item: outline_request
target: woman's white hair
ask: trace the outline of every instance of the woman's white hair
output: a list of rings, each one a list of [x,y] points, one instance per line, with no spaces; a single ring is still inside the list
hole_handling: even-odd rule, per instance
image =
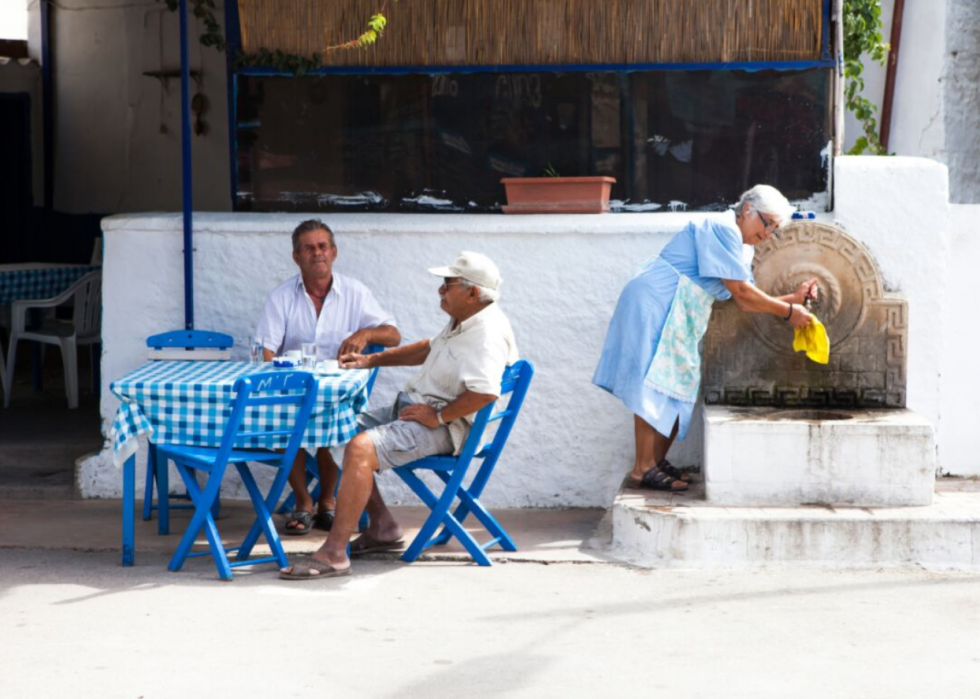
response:
[[[488,303],[497,301],[499,298],[499,290],[496,290],[481,286],[465,279],[460,278],[460,282],[463,287],[466,288],[476,287],[479,291],[479,301],[482,303]]]
[[[772,186],[761,184],[755,186],[743,193],[735,207],[736,213],[741,214],[745,204],[751,205],[756,211],[776,217],[783,226],[790,222],[795,209],[781,192]]]

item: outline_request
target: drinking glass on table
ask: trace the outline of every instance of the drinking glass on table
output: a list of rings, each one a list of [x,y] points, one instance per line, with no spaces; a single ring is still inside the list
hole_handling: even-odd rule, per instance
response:
[[[249,339],[249,353],[250,364],[255,365],[260,364],[264,361],[263,346],[259,338],[253,337]]]
[[[301,348],[301,359],[303,368],[311,370],[315,368],[317,349],[315,343],[302,343]]]

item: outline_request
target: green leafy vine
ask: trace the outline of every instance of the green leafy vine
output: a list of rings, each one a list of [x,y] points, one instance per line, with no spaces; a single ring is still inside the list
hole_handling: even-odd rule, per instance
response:
[[[845,85],[844,92],[847,109],[860,121],[863,133],[856,141],[849,154],[883,154],[885,150],[881,147],[876,116],[877,106],[862,95],[865,87],[862,58],[865,54],[882,65],[890,48],[882,39],[881,0],[845,0],[843,7],[844,33],[844,67]]]
[[[338,44],[324,46],[324,52],[306,56],[287,53],[280,50],[271,51],[263,48],[251,53],[238,52],[235,58],[235,67],[268,67],[298,75],[323,66],[323,55],[333,51],[360,48],[367,48],[374,44],[382,37],[387,24],[387,19],[384,13],[387,6],[387,0],[383,0],[379,11],[372,15],[368,21],[366,30],[354,39]],[[192,15],[203,21],[204,29],[200,37],[200,44],[223,52],[226,48],[226,43],[219,24],[213,11],[216,7],[214,0],[188,0]],[[170,11],[175,12],[179,9],[179,0],[163,0]],[[238,0],[225,0],[231,2]]]

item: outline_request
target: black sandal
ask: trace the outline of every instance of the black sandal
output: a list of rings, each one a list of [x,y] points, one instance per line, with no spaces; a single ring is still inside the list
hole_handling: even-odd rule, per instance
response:
[[[331,530],[334,520],[335,514],[335,510],[325,510],[327,511],[318,512],[313,518],[313,528],[327,531]]]
[[[685,483],[691,483],[691,475],[674,466],[666,459],[662,459],[657,465],[656,467],[672,478]]]
[[[644,474],[637,487],[660,491],[679,492],[684,491],[688,489],[688,484],[683,481],[673,477],[659,467],[653,467]],[[680,483],[683,487],[674,487],[674,483]]]
[[[313,514],[307,511],[301,510],[297,510],[290,515],[286,525],[283,528],[283,533],[287,535],[296,536],[308,535],[312,531],[314,519]],[[295,525],[290,528],[290,524]],[[301,528],[296,525],[301,525]]]

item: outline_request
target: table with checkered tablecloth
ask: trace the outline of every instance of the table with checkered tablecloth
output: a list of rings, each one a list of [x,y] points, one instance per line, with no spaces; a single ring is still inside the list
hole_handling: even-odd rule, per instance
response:
[[[53,298],[65,291],[74,283],[90,272],[102,269],[98,266],[70,264],[39,263],[0,264],[0,305],[9,305],[18,300],[36,300]]]
[[[239,378],[251,374],[276,370],[269,364],[254,365],[244,362],[209,362],[161,361],[148,363],[111,383],[111,391],[122,401],[111,429],[115,464],[123,466],[123,565],[131,565],[133,557],[133,510],[135,503],[135,453],[138,448],[137,436],[146,435],[155,443],[219,447],[230,411],[234,385]],[[367,402],[366,386],[371,372],[364,370],[344,370],[329,374],[318,374],[318,397],[305,432],[302,446],[311,449],[334,446],[348,442],[357,432],[356,416]],[[242,422],[242,431],[289,429],[298,406],[269,406],[249,409]],[[244,439],[234,446],[242,448],[285,448],[289,437]]]

